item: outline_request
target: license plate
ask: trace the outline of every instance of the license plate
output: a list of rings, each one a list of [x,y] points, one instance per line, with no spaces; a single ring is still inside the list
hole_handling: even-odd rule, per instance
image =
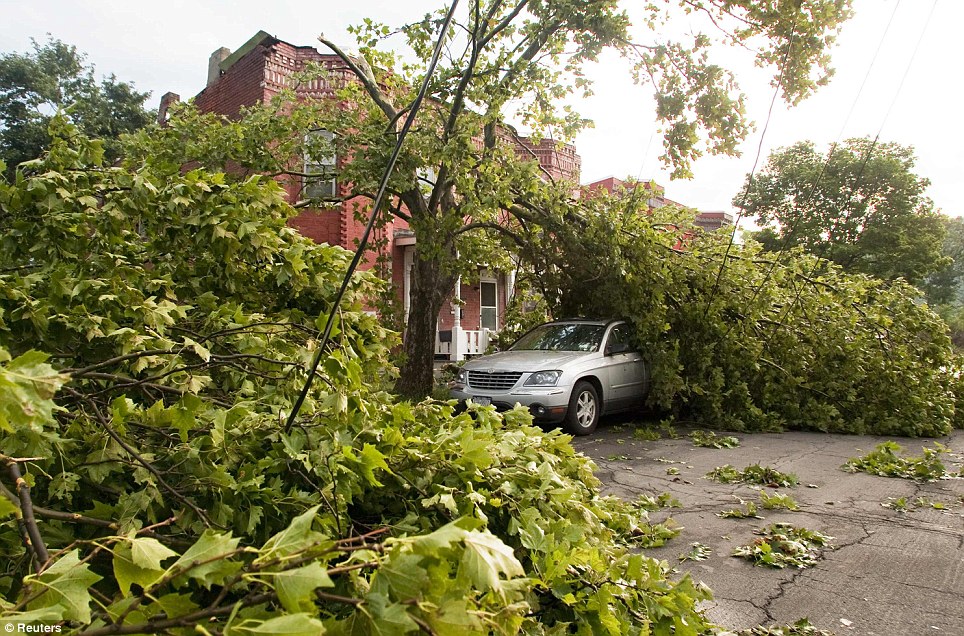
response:
[[[491,404],[491,398],[486,396],[474,396],[470,399],[476,404],[482,406],[486,406]]]

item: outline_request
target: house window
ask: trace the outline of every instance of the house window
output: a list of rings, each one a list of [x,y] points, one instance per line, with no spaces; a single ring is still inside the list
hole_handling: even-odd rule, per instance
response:
[[[427,166],[418,169],[417,174],[418,186],[423,195],[427,197],[430,196],[436,184],[438,176],[436,169],[431,166]]]
[[[303,193],[306,198],[331,198],[337,196],[337,182],[335,178],[337,158],[333,146],[334,134],[326,130],[312,130],[306,137],[306,148],[305,152]]]
[[[483,281],[480,282],[480,325],[482,329],[489,329],[495,331],[498,327],[497,290],[497,285],[495,281]]]

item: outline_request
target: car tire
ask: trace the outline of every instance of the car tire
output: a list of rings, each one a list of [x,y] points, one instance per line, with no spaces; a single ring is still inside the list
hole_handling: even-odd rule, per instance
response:
[[[601,406],[597,390],[591,382],[585,381],[579,381],[575,385],[571,394],[567,412],[563,427],[566,432],[578,436],[588,435],[596,429],[600,414]]]

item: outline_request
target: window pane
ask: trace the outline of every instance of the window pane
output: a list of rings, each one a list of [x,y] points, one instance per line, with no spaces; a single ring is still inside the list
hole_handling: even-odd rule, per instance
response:
[[[481,305],[484,307],[496,307],[496,284],[492,282],[481,282]]]
[[[599,325],[571,324],[550,324],[538,327],[520,338],[510,349],[515,350],[585,351],[597,351],[605,328]]]
[[[624,326],[620,325],[615,327],[614,327],[610,334],[608,345],[610,346],[620,344],[629,344],[629,339]]]
[[[305,196],[312,198],[320,198],[337,196],[337,188],[336,180],[332,178],[311,178],[306,180],[305,189]]]
[[[481,320],[481,328],[485,329],[496,330],[497,328],[497,318],[496,309],[493,307],[482,307],[480,316]]]
[[[337,196],[337,183],[334,176],[337,165],[337,158],[330,144],[334,139],[334,134],[326,130],[313,130],[308,133],[306,140],[309,146],[306,150],[304,165],[304,171],[307,175],[304,180],[304,195],[313,198],[323,198]]]

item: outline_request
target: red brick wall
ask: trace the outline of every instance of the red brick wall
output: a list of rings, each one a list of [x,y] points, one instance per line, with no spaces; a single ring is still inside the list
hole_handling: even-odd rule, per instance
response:
[[[211,85],[200,92],[195,99],[198,109],[204,112],[216,112],[232,118],[237,117],[242,107],[266,102],[287,86],[291,74],[303,70],[307,62],[315,62],[328,68],[328,75],[296,87],[296,94],[303,99],[332,99],[335,90],[351,79],[351,74],[336,56],[322,54],[312,47],[299,47],[274,39],[266,39],[234,63]],[[371,202],[359,197],[331,209],[319,210],[305,210],[289,221],[289,225],[313,240],[354,250],[364,230],[364,222],[354,219],[356,207],[366,213]],[[520,138],[517,142],[520,153],[531,158],[534,153],[553,177],[579,181],[580,159],[572,145],[557,146],[549,140],[534,142]],[[373,238],[386,238],[385,254],[390,255],[391,278],[401,298],[403,287],[403,248],[393,246],[394,230],[407,229],[407,223],[396,219]],[[462,285],[461,296],[464,300],[462,328],[476,330],[480,325],[480,291],[476,285]],[[300,179],[281,177],[280,181],[292,202],[298,199],[301,188]],[[504,316],[506,297],[504,276],[499,276],[497,297],[500,324]],[[440,329],[450,329],[454,319],[448,302],[440,313]],[[362,263],[362,269],[373,267],[375,256],[370,254]],[[343,193],[346,184],[338,184]]]
[[[251,52],[240,59],[234,64],[215,82],[200,92],[195,98],[196,107],[203,112],[216,112],[231,118],[237,117],[242,106],[248,106],[263,102],[265,98],[265,60],[270,51],[263,45],[258,45]]]
[[[340,209],[333,210],[306,210],[289,220],[288,225],[296,229],[303,235],[319,243],[327,243],[331,245],[341,245],[342,227],[342,214]]]
[[[329,99],[334,97],[334,92],[350,80],[351,73],[340,59],[335,54],[323,54],[313,47],[298,47],[282,41],[277,41],[270,48],[266,56],[264,77],[266,97],[269,99],[285,88],[293,88],[300,99]],[[327,73],[291,87],[290,77],[295,73],[304,71],[308,63],[313,63],[326,68]]]
[[[571,181],[575,183],[579,182],[581,170],[581,159],[573,145],[569,144],[560,144],[550,139],[535,140],[523,137],[516,137],[517,151],[518,156],[524,159],[536,158],[543,169],[554,179]]]
[[[461,308],[462,314],[460,325],[462,329],[471,330],[481,330],[481,292],[477,283],[469,284],[463,283],[460,288],[460,297],[463,303]],[[505,276],[500,274],[497,278],[497,293],[498,323],[500,327],[504,322],[504,315],[506,308],[506,291]],[[439,316],[439,330],[452,329],[454,323],[454,316],[451,310],[451,304],[454,297],[454,292],[443,306]]]

